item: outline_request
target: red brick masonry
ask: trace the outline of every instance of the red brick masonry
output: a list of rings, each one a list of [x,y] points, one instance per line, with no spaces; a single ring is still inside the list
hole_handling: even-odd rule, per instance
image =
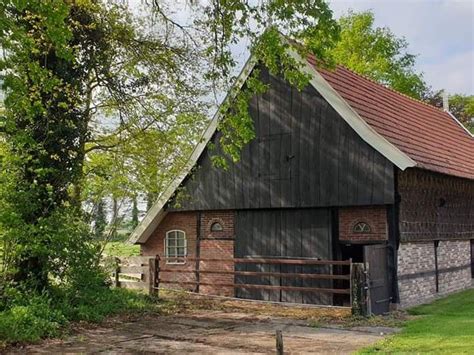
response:
[[[197,250],[197,238],[198,218],[200,214],[200,259],[232,259],[234,255],[234,211],[205,211],[200,213],[194,212],[169,212],[146,243],[141,246],[141,255],[159,255],[162,259],[165,255],[164,242],[167,231],[178,229],[185,232],[187,243],[187,254],[189,258],[195,258]],[[204,285],[200,286],[199,292],[205,294],[211,294],[227,296],[234,296],[234,287],[223,287],[216,284],[234,284],[234,278],[232,274],[210,274],[202,273],[199,278],[201,283],[213,284],[212,286]],[[196,282],[196,272],[179,273],[161,272],[160,279],[168,281]],[[200,271],[220,270],[225,271],[234,271],[234,262],[208,262],[204,261],[200,263]],[[188,261],[183,264],[168,263],[163,259],[160,264],[160,269],[196,271],[196,261]],[[177,284],[162,284],[168,288],[184,288],[191,291],[196,289],[194,284],[180,286]],[[218,221],[224,229],[218,232],[211,232],[211,225]]]
[[[387,212],[385,206],[370,206],[366,207],[361,207],[339,208],[339,239],[343,241],[359,242],[383,241],[388,239]],[[366,222],[371,228],[371,233],[355,233],[353,230],[355,225],[360,222]]]

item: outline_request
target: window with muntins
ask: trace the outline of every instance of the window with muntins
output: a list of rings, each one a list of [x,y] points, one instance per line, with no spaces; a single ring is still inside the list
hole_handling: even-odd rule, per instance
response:
[[[180,259],[187,256],[187,243],[186,239],[185,232],[178,230],[173,230],[166,233],[165,244],[165,256],[167,259],[167,263],[184,263],[184,260]]]
[[[358,222],[358,223],[354,225],[353,230],[354,233],[369,233],[371,232],[371,228],[370,225],[364,222]]]
[[[214,232],[223,231],[223,229],[222,225],[218,222],[214,222],[211,226],[211,231]]]

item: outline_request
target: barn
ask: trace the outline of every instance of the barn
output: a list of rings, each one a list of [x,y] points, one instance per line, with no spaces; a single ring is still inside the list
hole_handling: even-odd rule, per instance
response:
[[[218,142],[220,113],[213,118],[202,140],[196,147],[186,168],[163,193],[131,236],[130,242],[140,244],[142,255],[161,255],[160,267],[176,271],[167,276],[193,291],[197,280],[202,282],[198,292],[272,301],[340,305],[346,301],[339,295],[299,292],[289,286],[337,287],[338,280],[273,277],[271,273],[292,275],[301,272],[327,274],[338,268],[326,265],[300,265],[269,263],[235,264],[236,258],[308,258],[324,260],[350,260],[370,265],[368,272],[373,313],[382,313],[395,306],[405,307],[425,302],[441,295],[470,287],[474,276],[474,137],[446,110],[441,110],[396,92],[340,66],[333,70],[320,69],[312,57],[304,59],[295,52],[291,52],[311,78],[310,85],[300,91],[262,67],[251,58],[244,68],[236,85],[241,87],[256,65],[263,81],[270,86],[267,92],[251,99],[250,113],[254,121],[256,136],[242,151],[241,160],[225,170],[212,166],[208,142]],[[213,270],[244,270],[239,274],[210,272],[201,276],[190,271],[206,267]],[[237,283],[275,285],[281,288],[250,289],[228,286]],[[266,277],[245,276],[256,270],[267,272]],[[198,258],[220,260],[201,264]],[[177,201],[177,191],[184,196]]]

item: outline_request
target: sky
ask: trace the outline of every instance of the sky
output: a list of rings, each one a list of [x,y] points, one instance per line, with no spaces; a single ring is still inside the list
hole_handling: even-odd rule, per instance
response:
[[[396,35],[405,37],[409,44],[409,53],[418,54],[416,68],[424,73],[425,81],[435,89],[445,89],[450,93],[474,94],[474,0],[329,0],[330,6],[336,18],[346,13],[350,8],[355,11],[372,10],[375,15],[375,25],[379,27],[389,27]]]

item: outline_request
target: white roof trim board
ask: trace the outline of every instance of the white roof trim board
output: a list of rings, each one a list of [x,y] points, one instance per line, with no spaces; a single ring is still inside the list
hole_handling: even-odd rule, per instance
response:
[[[416,162],[391,143],[384,137],[378,133],[364,120],[358,114],[321,75],[308,61],[304,59],[293,49],[289,49],[290,55],[303,65],[303,71],[309,74],[311,78],[310,83],[339,114],[362,139],[402,170],[416,165]]]
[[[196,146],[182,171],[168,186],[149,210],[141,222],[132,233],[128,241],[133,244],[138,243],[144,243],[153,232],[166,215],[166,212],[163,208],[168,201],[173,195],[176,190],[191,171],[217,129],[218,123],[222,116],[221,107],[219,107],[200,140]],[[256,62],[255,58],[251,56],[246,63],[238,77],[236,82],[223,101],[221,106],[230,101],[235,97],[236,93],[240,90],[255,66]]]
[[[295,50],[289,49],[291,55],[298,61],[303,64],[303,70],[311,76],[310,83],[357,133],[360,137],[394,164],[402,170],[417,165],[413,160],[370,127],[331,86],[317,71],[317,70],[299,55]],[[193,151],[182,172],[174,179],[147,213],[145,217],[132,233],[128,241],[130,243],[145,243],[168,212],[163,209],[165,205],[195,165],[210,140],[217,129],[218,123],[222,116],[222,111],[218,109],[201,139]],[[223,104],[234,98],[237,91],[240,90],[257,62],[255,58],[251,57],[246,63],[233,88],[223,102]]]
[[[454,115],[449,111],[444,111],[447,112],[450,117],[455,120],[456,123],[463,128],[465,132],[466,132],[471,136],[469,137],[474,137],[474,134],[469,131]]]

